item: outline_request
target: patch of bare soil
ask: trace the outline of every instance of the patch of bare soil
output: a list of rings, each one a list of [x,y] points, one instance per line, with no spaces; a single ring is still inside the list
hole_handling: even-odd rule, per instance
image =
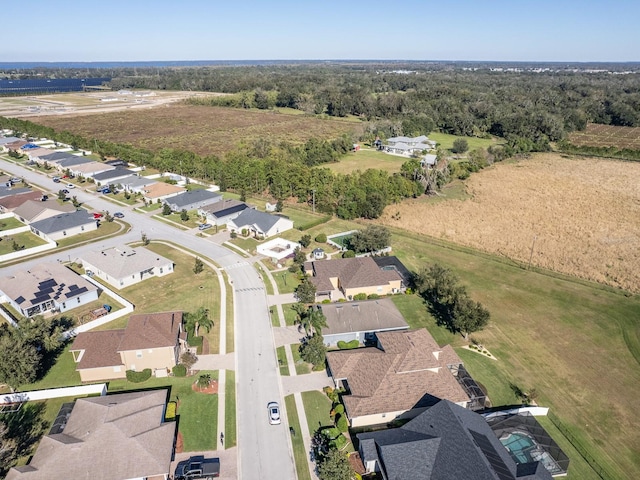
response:
[[[591,158],[565,158],[557,154],[538,154],[527,160],[495,165],[471,176],[465,183],[470,199],[430,203],[411,200],[387,207],[381,219],[385,224],[444,239],[525,262],[537,266],[640,293],[640,163]]]
[[[207,387],[202,387],[198,386],[197,381],[192,384],[192,390],[195,392],[203,393],[208,394],[217,394],[218,392],[218,384],[217,380],[211,380],[211,381]]]

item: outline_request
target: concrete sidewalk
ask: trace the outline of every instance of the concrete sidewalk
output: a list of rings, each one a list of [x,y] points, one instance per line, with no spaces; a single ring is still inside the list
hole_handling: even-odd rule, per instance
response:
[[[285,294],[268,295],[267,301],[269,306],[280,305],[292,303],[296,303],[298,301],[294,293],[289,293]]]
[[[274,327],[273,330],[274,336],[274,340],[276,347],[284,345],[296,344],[300,343],[305,336],[304,332],[298,331],[298,326],[288,326],[286,327]]]

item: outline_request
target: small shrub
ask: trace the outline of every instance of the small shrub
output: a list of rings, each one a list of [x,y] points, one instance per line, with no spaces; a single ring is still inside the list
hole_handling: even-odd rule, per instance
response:
[[[353,296],[353,300],[357,301],[366,300],[367,298],[367,294],[363,293],[359,293]]]
[[[323,304],[330,304],[331,302],[331,300],[330,299],[326,299],[321,302]]]
[[[152,374],[151,369],[145,369],[139,372],[131,370],[126,370],[126,376],[127,380],[133,383],[140,383],[144,382],[150,378]]]
[[[346,299],[344,298],[339,298],[338,301],[338,303],[345,303],[346,301]]]
[[[322,233],[320,234],[319,234],[315,237],[315,241],[319,243],[325,243],[327,242],[327,238],[326,234]]]
[[[359,346],[359,341],[354,339],[355,340],[349,341],[351,342],[338,341],[337,344],[338,348],[342,350],[347,349],[351,349],[358,348]]]
[[[343,252],[342,257],[343,258],[354,258],[355,256],[355,251],[351,250],[347,250]]]
[[[407,296],[408,295],[412,295],[414,293],[412,288],[407,288],[405,292]]]
[[[172,372],[175,377],[185,377],[187,372],[187,367],[181,364],[178,364],[172,368]]]
[[[381,296],[375,293],[372,294],[369,294],[367,297],[367,299],[379,299],[380,297]]]
[[[171,402],[168,402],[165,414],[165,420],[170,421],[175,419],[177,412],[177,402],[173,401],[169,401]]]
[[[343,406],[340,402],[339,404],[337,404],[333,410],[336,413],[334,414],[342,415],[344,412],[344,404]]]
[[[230,238],[233,239],[237,238],[237,233],[235,231],[231,231],[233,232],[230,232]]]
[[[349,427],[348,422],[346,415],[343,414],[338,417],[336,424],[336,426],[340,432],[345,433],[343,432],[347,432]]]
[[[345,436],[341,434],[340,435],[330,441],[330,445],[334,447],[338,450],[342,450],[346,445],[347,444],[347,440]]]

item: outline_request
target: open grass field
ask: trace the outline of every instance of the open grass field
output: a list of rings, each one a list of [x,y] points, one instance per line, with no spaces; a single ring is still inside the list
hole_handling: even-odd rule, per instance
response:
[[[219,107],[193,106],[177,103],[151,109],[122,111],[80,116],[66,115],[34,117],[28,120],[59,130],[65,130],[91,138],[129,144],[155,151],[165,148],[189,150],[201,155],[222,155],[242,142],[248,144],[260,138],[267,138],[274,143],[285,141],[293,143],[302,143],[312,137],[332,139],[353,131],[359,126],[353,122],[263,111],[234,109]]]
[[[46,244],[47,242],[40,237],[28,231],[1,237],[0,238],[0,255],[12,253],[15,251],[13,247],[14,242],[23,249],[27,249]]]
[[[381,219],[383,224],[473,247],[528,264],[548,269],[640,293],[640,182],[640,165],[636,163],[580,157],[575,159],[553,154],[538,154],[526,160],[495,165],[471,176],[466,182],[468,199],[431,203],[418,199],[387,207]]]
[[[606,125],[588,124],[585,131],[577,131],[570,134],[568,139],[571,144],[578,146],[607,147],[616,147],[622,149],[640,149],[640,127],[627,127]]]
[[[429,139],[436,141],[438,147],[449,151],[453,146],[453,142],[457,139],[463,139],[467,140],[469,151],[479,148],[485,149],[493,145],[504,143],[503,140],[494,137],[488,139],[472,137],[459,136],[436,132],[433,132],[428,135]]]
[[[392,155],[373,149],[364,148],[356,152],[350,152],[338,162],[325,164],[321,165],[320,168],[328,168],[336,173],[347,174],[351,173],[357,170],[364,171],[368,169],[377,169],[392,173],[399,172],[402,164],[409,160],[407,157]]]
[[[13,217],[9,217],[0,220],[0,234],[1,236],[3,231],[19,228],[25,226],[25,224],[19,221],[17,218]]]

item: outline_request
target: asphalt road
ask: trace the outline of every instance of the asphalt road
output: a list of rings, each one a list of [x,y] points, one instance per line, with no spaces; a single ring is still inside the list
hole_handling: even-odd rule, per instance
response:
[[[122,211],[125,215],[124,220],[133,226],[128,233],[102,240],[1,269],[0,276],[8,275],[13,271],[46,261],[73,260],[88,251],[140,240],[143,232],[152,240],[167,240],[183,246],[211,259],[228,273],[234,292],[235,337],[238,445],[238,463],[239,478],[248,480],[261,479],[296,480],[296,476],[285,412],[282,410],[283,424],[270,426],[267,415],[267,402],[276,400],[284,407],[265,288],[261,278],[253,267],[237,254],[210,241],[135,212],[129,207],[121,207],[101,198],[100,194],[90,193],[77,188],[69,192],[94,211]],[[50,178],[9,162],[1,161],[2,170],[25,179],[32,185],[38,185],[52,191],[55,196],[63,184],[53,182]]]

